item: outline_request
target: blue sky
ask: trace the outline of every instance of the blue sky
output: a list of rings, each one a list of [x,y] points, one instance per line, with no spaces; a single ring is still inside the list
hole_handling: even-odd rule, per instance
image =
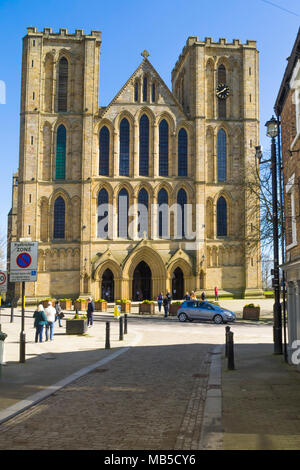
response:
[[[6,233],[7,215],[11,206],[11,186],[12,176],[18,167],[22,37],[26,35],[26,26],[36,26],[40,32],[45,27],[52,27],[53,32],[65,27],[72,33],[78,27],[88,33],[92,30],[102,30],[102,47],[101,51],[99,104],[103,106],[107,105],[137,67],[142,59],[140,53],[146,48],[150,53],[150,60],[166,83],[171,89],[171,72],[189,36],[198,36],[201,41],[207,36],[217,40],[222,36],[231,42],[233,38],[239,38],[243,42],[250,38],[257,41],[260,54],[260,99],[261,143],[266,149],[269,143],[265,135],[264,123],[272,116],[275,101],[286,65],[286,58],[290,55],[300,24],[300,0],[253,0],[249,1],[241,0],[153,0],[149,2],[133,0],[115,0],[110,2],[106,0],[49,0],[45,2],[33,0],[0,0],[0,79],[6,83],[6,105],[0,104],[1,177],[0,194],[0,237]]]

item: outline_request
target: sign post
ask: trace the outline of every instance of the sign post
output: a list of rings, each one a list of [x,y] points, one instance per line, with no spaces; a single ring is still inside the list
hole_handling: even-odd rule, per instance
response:
[[[26,343],[25,328],[25,282],[36,282],[37,278],[37,269],[38,247],[38,242],[25,241],[11,242],[11,259],[10,282],[22,282],[22,317],[20,339],[20,362],[25,364],[25,347]]]
[[[6,292],[7,290],[7,272],[5,271],[0,271],[0,333],[1,331],[1,315],[2,301],[2,297],[1,299],[2,292]]]

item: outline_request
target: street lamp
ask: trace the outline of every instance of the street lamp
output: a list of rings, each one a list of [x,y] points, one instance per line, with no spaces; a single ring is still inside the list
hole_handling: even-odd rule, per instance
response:
[[[264,125],[268,128],[267,129],[266,135],[271,138],[271,160],[272,182],[272,212],[273,234],[274,269],[273,274],[274,300],[275,300],[273,308],[274,324],[273,328],[274,350],[274,354],[282,354],[282,326],[281,313],[280,294],[279,271],[279,253],[278,218],[277,195],[277,172],[276,149],[275,139],[278,134],[278,123],[274,116]]]

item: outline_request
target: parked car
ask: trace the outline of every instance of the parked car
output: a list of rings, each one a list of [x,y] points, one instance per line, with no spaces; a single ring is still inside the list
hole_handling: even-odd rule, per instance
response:
[[[191,321],[196,320],[211,320],[218,324],[224,323],[231,322],[235,321],[236,317],[232,311],[222,308],[220,306],[210,303],[206,301],[184,301],[181,306],[177,313],[178,318],[180,322]]]

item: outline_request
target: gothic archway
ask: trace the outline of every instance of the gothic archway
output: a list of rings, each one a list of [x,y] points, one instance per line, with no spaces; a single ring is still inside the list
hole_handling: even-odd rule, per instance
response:
[[[183,272],[180,267],[178,267],[173,271],[172,278],[172,298],[175,300],[179,300],[183,299],[184,293],[184,277]]]
[[[148,265],[148,264],[143,261],[141,261],[136,267],[133,274],[132,287],[132,297],[134,301],[148,300],[152,300],[152,274],[151,270]]]
[[[101,294],[102,298],[111,303],[114,299],[114,276],[111,270],[109,268],[104,271],[102,278],[101,289]]]

